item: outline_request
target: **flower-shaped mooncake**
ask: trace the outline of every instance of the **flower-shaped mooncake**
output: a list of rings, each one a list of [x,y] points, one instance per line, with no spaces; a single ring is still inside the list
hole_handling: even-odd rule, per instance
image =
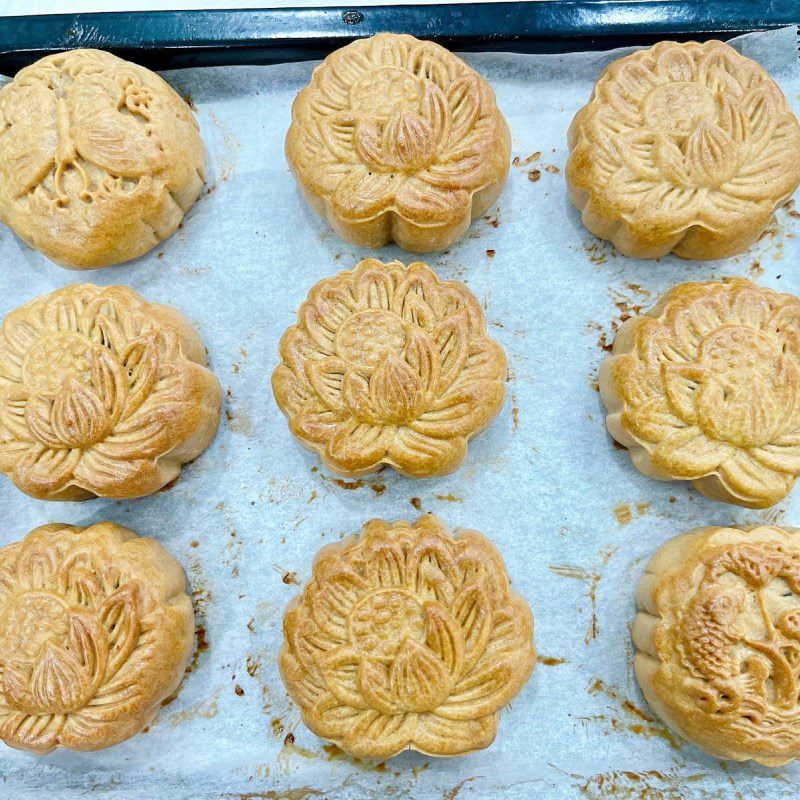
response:
[[[90,269],[126,261],[142,255],[176,230],[184,215],[197,199],[204,181],[205,152],[190,108],[164,80],[149,70],[100,50],[76,50],[46,57],[21,70],[12,82],[0,89],[0,218],[24,241],[64,267]]]
[[[499,197],[509,168],[510,134],[488,83],[460,59],[440,46],[405,35],[379,34],[371,38],[355,41],[331,54],[314,72],[310,84],[298,94],[292,109],[292,123],[286,138],[286,158],[309,203],[327,220],[341,237],[359,246],[376,247],[393,240],[406,250],[421,252],[446,249],[466,231],[471,220],[484,213]]]
[[[88,284],[74,284],[33,300],[11,312],[0,325],[0,468],[24,493],[47,500],[83,500],[94,496],[131,498],[153,493],[178,476],[182,465],[198,456],[212,441],[219,421],[221,401],[219,381],[205,366],[205,349],[196,331],[175,308],[148,302],[132,290],[122,286],[100,287]]]
[[[628,320],[616,334],[612,353],[600,366],[600,390],[608,413],[606,425],[614,438],[630,449],[633,462],[640,471],[655,478],[691,480],[700,491],[713,498],[754,508],[771,506],[787,496],[800,472],[800,299],[757,286],[743,278],[722,282],[680,284],[665,294],[649,313]]]
[[[282,678],[306,725],[317,735],[329,739],[354,756],[382,760],[409,748],[434,756],[456,756],[488,746],[496,735],[499,710],[510,702],[526,683],[535,663],[532,614],[523,598],[511,590],[502,558],[491,542],[475,530],[452,535],[441,521],[427,514],[414,523],[371,520],[360,534],[321,549],[314,562],[312,578],[299,598],[291,602],[284,615],[284,642],[278,661]]]
[[[665,42],[610,63],[597,82],[590,102],[577,113],[569,132],[570,153],[566,174],[573,202],[582,212],[582,221],[593,234],[610,241],[627,256],[656,259],[670,252],[689,259],[720,259],[745,250],[760,235],[774,211],[800,185],[800,126],[779,88],[761,66],[718,40],[701,44]]]
[[[95,750],[119,743],[141,730],[154,718],[163,700],[178,687],[193,649],[194,617],[191,601],[185,590],[185,576],[179,564],[155,540],[140,538],[132,531],[106,521],[84,528],[52,523],[33,530],[22,541],[0,548],[0,740],[13,747],[44,754],[59,746],[74,750]]]
[[[465,456],[468,438],[486,427],[501,409],[505,394],[506,358],[500,346],[486,335],[485,318],[474,296],[462,283],[439,280],[428,266],[419,262],[405,266],[396,261],[386,264],[366,258],[354,269],[316,283],[298,312],[298,323],[287,330],[280,343],[281,362],[271,378],[277,404],[287,416],[292,433],[306,446],[316,451],[331,470],[353,477],[365,475],[386,464],[413,478],[446,474],[457,468]]]
[[[632,633],[636,648],[635,673],[647,700],[660,717],[683,736],[718,758],[742,761],[750,759],[774,767],[800,757],[800,531],[762,526],[750,529],[709,527],[693,530],[666,543],[652,558],[638,587],[638,612]]]

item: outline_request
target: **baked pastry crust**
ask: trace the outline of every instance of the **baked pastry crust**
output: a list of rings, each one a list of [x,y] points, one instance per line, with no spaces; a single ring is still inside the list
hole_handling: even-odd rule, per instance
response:
[[[421,252],[446,249],[466,231],[471,221],[484,213],[499,197],[509,168],[510,133],[488,83],[460,59],[439,45],[409,36],[386,33],[355,41],[331,54],[315,69],[310,84],[299,93],[292,107],[292,122],[286,138],[286,157],[307,201],[343,239],[362,247],[378,247],[392,240],[408,251]]]
[[[499,711],[519,693],[535,665],[532,613],[523,598],[509,589],[507,573],[500,554],[489,540],[475,530],[452,534],[438,518],[426,514],[414,523],[373,520],[364,525],[363,532],[323,548],[315,558],[310,582],[286,610],[283,623],[285,640],[277,661],[288,692],[300,708],[303,721],[316,735],[329,739],[356,757],[383,760],[409,748],[432,756],[454,756],[484,748],[495,739]]]
[[[142,255],[175,231],[183,217],[199,196],[205,173],[205,153],[196,122],[187,104],[163,79],[149,70],[100,50],[75,50],[43,58],[20,71],[12,82],[0,90],[0,219],[28,244],[66,268],[91,269],[127,261]]]
[[[779,88],[760,65],[719,41],[684,43],[664,42],[614,61],[601,73],[588,104],[578,112],[570,128],[566,176],[572,200],[582,214],[582,222],[594,235],[611,241],[625,255],[640,258],[658,258],[670,252],[691,259],[720,259],[743,251],[760,236],[775,209],[791,195],[800,183],[800,126]]]
[[[634,465],[646,475],[663,480],[690,480],[707,497],[758,509],[774,505],[788,494],[800,472],[800,299],[759,287],[743,278],[719,282],[679,284],[666,293],[649,313],[627,320],[616,335],[611,355],[602,362],[598,384],[607,410],[607,427],[613,437],[630,450]]]
[[[25,493],[43,500],[81,500],[93,497],[131,498],[153,493],[178,476],[182,465],[198,456],[212,441],[220,419],[221,395],[218,379],[206,368],[205,348],[196,331],[176,308],[149,302],[128,287],[74,284],[35,299],[8,314],[0,327],[0,469]]]
[[[636,675],[646,698],[658,715],[681,735],[716,757],[779,766],[800,755],[800,710],[797,703],[800,690],[800,530],[765,526],[752,528],[699,528],[666,543],[652,558],[638,587],[638,612],[633,628]]]
[[[21,541],[0,548],[0,738],[9,746],[42,754],[59,746],[73,750],[95,750],[119,743],[137,733],[154,718],[163,700],[177,688],[185,671],[193,647],[194,617],[191,601],[185,590],[185,575],[179,564],[155,540],[138,537],[133,531],[109,522],[103,522],[84,528],[55,523],[36,528]]]
[[[298,312],[298,323],[287,330],[280,342],[281,362],[272,375],[273,392],[279,407],[288,417],[290,430],[304,445],[318,453],[328,468],[342,475],[359,478],[387,464],[410,477],[428,477],[453,472],[465,458],[468,438],[484,429],[502,408],[507,374],[506,358],[500,346],[487,336],[484,315],[470,289],[458,282],[440,281],[428,266],[418,261],[406,267],[396,260],[386,265],[375,259],[364,259],[353,269],[316,283]]]

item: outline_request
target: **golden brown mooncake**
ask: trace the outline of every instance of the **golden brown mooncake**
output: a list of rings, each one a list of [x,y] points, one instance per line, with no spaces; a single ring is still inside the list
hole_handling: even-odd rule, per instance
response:
[[[292,108],[292,122],[286,138],[286,157],[307,201],[345,240],[362,247],[378,247],[392,240],[413,253],[446,249],[466,231],[471,221],[484,213],[499,197],[509,168],[510,135],[489,83],[460,59],[439,45],[410,36],[385,33],[355,41],[329,55],[314,71],[309,85],[298,94]]]
[[[763,231],[775,209],[791,195],[800,183],[800,126],[777,85],[760,65],[719,41],[685,43],[663,42],[614,61],[600,75],[589,103],[578,112],[570,128],[566,176],[572,200],[582,214],[582,222],[594,235],[611,241],[624,254],[639,258],[658,258],[670,252],[691,259],[720,259],[744,251]]]
[[[507,374],[506,359],[501,347],[487,336],[484,315],[473,294],[460,282],[440,281],[428,266],[418,261],[406,267],[398,261],[385,264],[375,259],[364,259],[353,269],[316,283],[298,312],[298,322],[287,330],[280,342],[280,362],[271,379],[277,405],[287,415],[291,432],[307,447],[318,453],[328,468],[344,476],[359,477],[375,471],[385,464],[410,477],[429,477],[453,472],[465,458],[468,438],[485,428],[502,408]]]
[[[613,438],[629,449],[634,465],[645,474],[661,480],[689,480],[707,497],[754,508],[772,506],[787,496],[800,472],[800,300],[792,295],[780,294],[740,278],[721,282],[683,283],[666,292],[650,312],[627,320],[616,334],[611,355],[601,363],[599,381],[601,394],[607,410],[607,426]]]
[[[43,500],[80,500],[92,497],[131,498],[153,493],[177,477],[183,464],[197,457],[212,441],[220,418],[221,394],[218,380],[206,367],[205,348],[195,329],[176,308],[148,302],[131,289],[121,286],[101,287],[89,284],[74,284],[35,299],[8,314],[0,326],[0,469],[25,493]]]
[[[84,528],[55,523],[36,528],[21,541],[0,548],[0,739],[10,746],[42,754],[60,746],[73,750],[96,750],[119,743],[140,731],[155,717],[163,700],[178,688],[193,648],[194,615],[191,601],[185,590],[185,575],[179,564],[154,539],[140,538],[131,530],[106,521]]]
[[[651,559],[638,587],[638,612],[633,630],[636,675],[646,698],[656,713],[682,736],[720,759],[749,760],[776,767],[800,755],[800,668],[800,532],[794,528],[764,527],[749,528],[700,527],[663,545]]]
[[[174,232],[199,195],[205,175],[205,153],[196,122],[187,104],[162,78],[147,69],[100,50],[75,50],[48,56],[21,70],[12,82],[0,89],[0,219],[28,244],[66,268],[91,269],[127,261],[141,256]]]
[[[360,533],[323,548],[315,557],[311,580],[286,609],[283,622],[285,640],[277,661],[288,692],[299,707],[304,723],[317,735],[330,740],[356,757],[383,760],[410,748],[433,756],[456,756],[489,746],[496,736],[499,711],[515,697],[527,681],[535,663],[532,613],[524,599],[511,589],[500,553],[489,540],[475,530],[452,534],[438,518],[426,514],[414,523],[369,521]]]

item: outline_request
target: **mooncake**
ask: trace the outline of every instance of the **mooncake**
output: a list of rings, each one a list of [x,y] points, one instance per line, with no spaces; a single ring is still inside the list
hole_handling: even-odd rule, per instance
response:
[[[329,55],[314,72],[309,85],[299,93],[292,107],[292,122],[286,138],[286,158],[309,204],[346,240],[361,247],[377,247],[392,240],[408,251],[423,252],[445,249],[466,232],[471,220],[483,214],[500,195],[509,167],[510,133],[489,84],[463,61],[439,45],[406,35],[382,33],[367,39],[359,39]]]
[[[702,527],[671,540],[655,552],[638,587],[638,611],[632,633],[635,646],[635,674],[650,705],[662,719],[684,737],[716,757],[779,766],[800,755],[800,711],[797,706],[800,689],[800,533],[795,529],[766,526],[751,528]]]
[[[193,649],[194,615],[191,601],[185,590],[185,574],[177,562],[153,539],[139,538],[133,531],[108,521],[84,528],[55,523],[36,528],[20,541],[0,548],[0,739],[10,746],[42,754],[60,746],[72,750],[95,750],[117,744],[139,732],[155,717],[163,701],[178,687]]]
[[[386,264],[366,258],[353,269],[316,283],[298,312],[298,322],[287,330],[280,342],[280,363],[273,374],[272,385],[277,404],[288,418],[290,430],[304,445],[318,453],[328,468],[344,476],[359,477],[375,471],[385,464],[410,477],[428,477],[453,472],[465,458],[468,439],[486,427],[503,405],[507,369],[504,351],[486,334],[485,317],[473,294],[460,282],[440,281],[428,266],[418,261],[407,266],[397,261]]]
[[[662,480],[688,480],[710,498],[755,508],[770,507],[787,496],[800,472],[800,299],[763,288],[741,278],[718,282],[680,284],[667,292],[650,312],[627,320],[615,335],[612,354],[601,363],[599,379],[600,391],[607,410],[607,426],[613,438],[629,449],[634,465],[645,474]]]
[[[762,233],[776,208],[792,195],[800,182],[800,125],[777,85],[759,64],[719,41],[685,43],[663,42],[614,61],[600,75],[589,103],[578,112],[570,128],[566,176],[572,199],[581,213],[583,223],[594,235],[610,241],[624,254],[639,258],[658,258],[671,252],[688,259],[720,259],[745,251]]]
[[[211,443],[219,423],[221,400],[220,383],[206,365],[205,347],[196,331],[176,308],[148,302],[131,289],[121,286],[101,287],[89,284],[74,284],[35,299],[8,314],[0,326],[0,469],[25,493],[42,500],[80,500],[93,497],[134,498],[155,492],[179,476],[182,464],[194,459]]]
[[[205,153],[196,122],[186,102],[159,76],[147,69],[100,50],[75,50],[48,56],[21,70],[0,92],[0,219],[28,244],[64,267],[89,270],[138,258],[174,232],[199,195],[205,175]]]
[[[452,534],[440,520],[428,514],[414,523],[369,521],[360,533],[323,548],[314,561],[311,580],[286,610],[283,624],[285,640],[277,659],[282,677],[308,728],[357,757],[383,760],[409,748],[434,756],[454,756],[487,747],[496,737],[499,711],[517,695],[529,677],[536,661],[531,610],[521,596],[511,590],[501,555],[486,537],[473,530]]]

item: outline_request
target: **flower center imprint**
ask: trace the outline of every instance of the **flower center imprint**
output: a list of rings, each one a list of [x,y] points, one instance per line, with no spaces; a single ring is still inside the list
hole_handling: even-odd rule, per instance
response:
[[[709,364],[716,375],[730,381],[731,385],[744,388],[754,380],[773,382],[778,376],[778,359],[781,353],[775,342],[762,332],[743,327],[732,327],[719,330],[706,337],[702,342],[700,348],[701,360]]]
[[[406,337],[404,323],[399,316],[391,312],[377,309],[359,312],[348,319],[340,328],[336,336],[336,350],[340,357],[361,369],[370,370],[374,369],[384,354],[390,351],[400,356],[405,345]]]
[[[396,106],[417,110],[421,96],[421,82],[408,71],[397,67],[386,66],[363,73],[352,85],[350,91],[350,99],[352,108],[375,120],[383,121],[387,120]]]
[[[66,379],[72,377],[85,385],[89,385],[95,345],[87,338],[77,333],[56,332],[45,337],[33,344],[26,354],[23,366],[23,373],[26,384],[40,394],[55,395]]]
[[[676,82],[656,87],[645,98],[643,110],[644,121],[648,125],[683,136],[688,135],[701,120],[715,120],[717,109],[715,98],[706,87],[690,82]]]
[[[369,595],[361,600],[352,612],[349,623],[351,641],[360,648],[378,657],[391,658],[395,656],[406,639],[411,638],[422,643],[425,633],[425,622],[422,608],[418,600],[409,592],[398,589],[386,589]]]
[[[68,630],[68,609],[60,598],[45,591],[27,591],[13,598],[2,615],[4,635],[0,639],[0,660],[8,662],[33,662],[46,644],[52,640],[62,644],[65,640]]]

